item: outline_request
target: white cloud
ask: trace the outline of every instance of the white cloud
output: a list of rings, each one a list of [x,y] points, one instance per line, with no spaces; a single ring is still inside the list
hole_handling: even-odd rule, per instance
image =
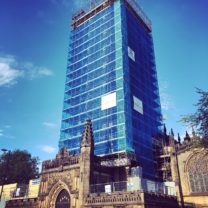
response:
[[[46,153],[51,154],[55,152],[56,150],[56,148],[52,146],[48,145],[43,145],[41,148],[42,151]]]
[[[46,68],[42,68],[44,67],[38,69],[40,70],[38,71],[39,75],[50,76],[54,75],[53,74],[53,73],[50,69]]]
[[[49,69],[45,67],[39,66],[35,66],[33,63],[29,62],[25,62],[21,64],[21,68],[23,68],[25,73],[25,76],[30,79],[33,80],[33,79],[45,76],[52,76],[53,74],[53,72]]]
[[[161,106],[162,110],[168,111],[171,107],[172,104],[171,103],[169,95],[165,93],[160,93],[161,101]]]
[[[0,56],[0,62],[10,64],[8,65],[12,64],[15,65],[15,63],[16,61],[14,56],[10,55],[2,55],[4,56]]]
[[[12,127],[10,125],[7,125],[3,126],[0,130],[0,137],[3,137],[5,139],[14,139],[15,137],[9,134],[8,130],[6,130]]]
[[[3,86],[10,86],[16,84],[20,78],[33,79],[46,76],[52,76],[53,74],[53,72],[49,69],[47,67],[37,66],[30,62],[18,62],[14,56],[8,55],[1,55],[0,58],[0,87]]]
[[[169,82],[163,81],[160,84],[159,88],[160,90],[160,95],[161,107],[163,111],[167,111],[174,108],[174,104],[173,100],[170,95],[169,95],[167,91],[168,91],[169,84],[167,83]]]
[[[57,124],[49,122],[43,122],[43,124],[45,127],[52,128],[57,128]]]
[[[20,77],[23,77],[24,74],[23,71],[19,70],[15,68],[16,64],[16,62],[13,56],[8,56],[4,57],[0,57],[0,86],[4,86],[5,85],[7,86],[15,84]]]

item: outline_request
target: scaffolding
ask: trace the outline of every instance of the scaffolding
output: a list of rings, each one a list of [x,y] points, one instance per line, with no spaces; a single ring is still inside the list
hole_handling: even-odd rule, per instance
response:
[[[163,181],[172,181],[171,172],[171,148],[168,146],[167,145],[165,140],[167,140],[166,136],[165,139],[162,135],[161,138],[153,138],[154,154],[156,166],[158,180],[159,179]]]
[[[91,0],[88,8],[84,10],[83,8],[73,15],[72,19],[72,23],[71,25],[73,29],[75,29],[80,25],[90,18],[106,8],[114,3],[117,0]],[[137,3],[135,0],[120,0],[125,3],[129,9],[135,13],[135,14],[148,29],[150,31],[152,30],[151,23],[150,19],[147,16],[142,9]]]
[[[124,2],[126,2],[132,7],[134,12],[136,12],[136,14],[140,17],[143,22],[144,22],[145,26],[147,26],[150,31],[152,30],[151,26],[152,24],[150,20],[139,5],[137,3],[135,0],[124,0]]]
[[[151,193],[166,195],[171,196],[176,196],[176,191],[174,186],[168,185],[162,182],[157,182],[149,180],[142,178],[138,178],[138,179],[133,182],[135,183],[131,183],[127,181],[111,182],[107,183],[93,184],[90,186],[90,189],[91,193],[97,193],[95,194],[105,193],[124,192],[141,191]]]
[[[110,167],[115,167],[128,166],[132,166],[130,165],[136,166],[137,164],[137,162],[135,154],[130,152],[117,152],[119,153],[111,154],[100,157],[101,165],[101,166]]]
[[[104,0],[100,1],[90,1],[90,5],[88,9],[84,10],[85,9],[80,9],[80,10],[77,14],[73,15],[72,19],[72,23],[71,25],[73,29],[75,29],[80,25],[90,18],[106,8],[114,3],[117,0]]]

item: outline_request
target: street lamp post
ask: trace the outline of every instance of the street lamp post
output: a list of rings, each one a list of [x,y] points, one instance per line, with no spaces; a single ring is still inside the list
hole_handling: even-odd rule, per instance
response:
[[[1,151],[5,153],[8,152],[8,158],[6,162],[6,168],[5,168],[7,171],[9,163],[10,150],[5,149],[1,149]],[[5,179],[7,178],[4,176],[2,181],[3,181],[1,188],[0,197],[0,203],[2,199],[2,195],[5,181],[7,181]]]

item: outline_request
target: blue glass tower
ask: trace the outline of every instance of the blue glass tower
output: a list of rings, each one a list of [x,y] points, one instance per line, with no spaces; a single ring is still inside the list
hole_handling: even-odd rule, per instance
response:
[[[79,153],[80,149],[80,141],[85,120],[90,118],[92,120],[95,143],[95,154],[99,155],[116,154],[120,152],[132,152],[136,154],[137,159],[142,167],[144,176],[150,178],[154,178],[154,165],[153,156],[152,137],[160,131],[160,118],[161,116],[159,94],[155,64],[153,44],[151,32],[151,23],[138,6],[133,0],[103,0],[88,11],[80,10],[80,12],[72,18],[72,25],[70,41],[68,64],[66,76],[65,92],[61,133],[59,144],[60,148],[64,147],[74,154]]]

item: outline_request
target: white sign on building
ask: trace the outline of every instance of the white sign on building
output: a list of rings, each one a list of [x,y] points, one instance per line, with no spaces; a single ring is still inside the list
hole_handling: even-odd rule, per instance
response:
[[[143,114],[143,102],[139,99],[137,97],[133,96],[134,107],[134,111],[135,110],[140,113]]]
[[[105,185],[105,193],[111,193],[111,185]]]
[[[101,110],[105,110],[116,106],[116,92],[113,93],[109,94],[108,94],[101,97]]]
[[[128,54],[129,58],[131,58],[134,62],[135,60],[135,53],[128,45]]]

